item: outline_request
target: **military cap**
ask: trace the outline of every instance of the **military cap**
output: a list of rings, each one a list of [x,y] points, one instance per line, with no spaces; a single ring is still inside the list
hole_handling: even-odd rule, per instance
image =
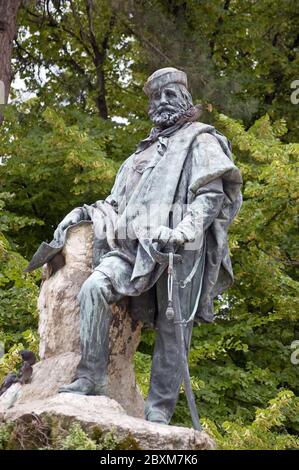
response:
[[[167,85],[171,83],[176,83],[184,85],[187,89],[187,77],[186,73],[175,68],[171,67],[167,67],[158,70],[153,73],[147,80],[143,88],[143,90],[148,97],[150,97],[154,91],[158,89],[162,86]]]

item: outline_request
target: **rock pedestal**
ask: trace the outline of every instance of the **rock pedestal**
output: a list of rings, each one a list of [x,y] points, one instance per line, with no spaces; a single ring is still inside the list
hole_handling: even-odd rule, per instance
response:
[[[92,250],[93,232],[91,223],[83,223],[68,230],[66,243],[62,253],[65,259],[65,264],[59,270],[52,274],[48,265],[44,267],[43,280],[38,301],[39,315],[40,355],[41,361],[35,365],[31,383],[23,387],[19,391],[15,405],[26,401],[49,397],[57,393],[60,386],[71,382],[75,375],[76,368],[80,358],[80,310],[77,296],[82,285],[92,272]],[[139,343],[142,325],[131,318],[127,308],[127,298],[116,304],[112,305],[113,319],[109,334],[110,342],[110,359],[108,367],[108,389],[109,397],[116,400],[126,411],[131,416],[144,417],[144,402],[136,384],[133,366],[133,356]]]
[[[77,296],[82,285],[92,272],[92,252],[93,232],[91,223],[85,223],[69,229],[67,238],[63,253],[65,260],[65,265],[51,276],[45,271],[45,279],[42,285],[38,302],[39,311],[40,359],[49,359],[44,365],[54,363],[61,371],[59,382],[68,383],[73,379],[76,367],[79,361],[80,349],[79,330],[80,326],[80,311]],[[110,359],[108,367],[108,384],[109,396],[121,404],[130,415],[143,417],[144,404],[136,384],[132,360],[140,340],[141,324],[133,320],[128,312],[126,298],[112,306],[113,320],[109,333],[110,343]],[[64,353],[75,353],[72,360]]]
[[[215,442],[204,432],[200,432],[188,428],[151,423],[142,419],[129,416],[125,411],[116,401],[104,396],[87,396],[61,393],[50,397],[20,404],[5,410],[0,398],[0,420],[14,423],[15,427],[13,435],[14,447],[27,449],[44,447],[53,444],[57,435],[62,436],[69,432],[72,423],[79,423],[82,429],[91,437],[99,434],[104,436],[108,433],[113,433],[118,449],[173,450],[211,450],[215,448]],[[15,392],[14,388],[19,386],[15,384],[5,393],[12,396]]]

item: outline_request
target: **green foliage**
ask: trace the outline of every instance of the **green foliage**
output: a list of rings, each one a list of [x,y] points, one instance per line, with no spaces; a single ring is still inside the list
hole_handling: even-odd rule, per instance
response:
[[[283,140],[298,141],[299,131],[296,106],[291,102],[291,83],[299,77],[298,32],[298,10],[294,2],[287,0],[265,0],[252,2],[217,0],[210,2],[202,2],[195,0],[151,0],[134,2],[134,13],[132,17],[132,28],[142,49],[143,68],[152,71],[160,67],[173,66],[184,69],[188,74],[188,79],[194,96],[202,101],[211,103],[224,113],[236,119],[241,119],[250,127],[258,117],[268,113],[274,121],[284,116],[289,131]]]
[[[144,397],[146,398],[149,387],[150,376],[151,362],[151,354],[146,354],[138,350],[134,356],[134,364],[136,379],[141,392]],[[139,345],[139,349],[143,350],[144,344]]]
[[[138,450],[139,448],[134,438],[129,434],[124,438],[119,438],[116,431],[113,427],[109,432],[103,432],[96,427],[89,430],[83,430],[79,423],[73,422],[67,435],[63,437],[58,434],[58,440],[51,448],[69,450]]]
[[[66,103],[81,109],[90,114],[98,113],[102,116],[119,116],[131,119],[137,117],[144,119],[146,110],[144,97],[141,92],[141,85],[147,74],[160,67],[171,66],[180,67],[187,71],[192,91],[196,98],[213,104],[224,113],[236,119],[242,119],[249,127],[258,117],[268,113],[274,121],[284,115],[289,131],[283,140],[292,141],[298,140],[299,132],[296,106],[289,100],[292,92],[291,83],[299,77],[298,42],[298,14],[296,2],[285,0],[265,0],[254,2],[216,0],[210,3],[193,0],[107,0],[100,2],[88,2],[92,9],[90,18],[87,13],[85,2],[80,0],[59,2],[29,0],[20,12],[19,19],[21,25],[14,53],[14,68],[25,81],[27,90],[36,92],[46,105]]]
[[[12,337],[10,333],[6,333],[1,330],[1,340],[5,347],[6,353],[0,359],[0,383],[8,372],[19,371],[22,361],[19,352],[24,349],[28,349],[35,353],[36,357],[38,357],[39,342],[39,338],[35,328],[32,324],[32,328],[24,331],[17,336],[20,342],[15,342],[12,347],[10,345],[15,336]]]
[[[72,423],[69,434],[62,440],[61,445],[62,450],[97,450],[97,445],[95,441],[88,437],[88,435],[82,430],[81,426],[77,423]]]
[[[95,202],[96,198],[103,198],[108,192],[113,180],[118,165],[107,157],[106,147],[109,141],[113,140],[113,126],[109,126],[98,119],[90,119],[71,111],[59,114],[54,110],[47,108],[42,114],[38,121],[29,119],[20,129],[17,110],[10,108],[7,117],[6,125],[8,129],[2,135],[2,144],[3,152],[9,156],[5,164],[0,169],[0,181],[3,188],[9,192],[15,191],[15,196],[6,202],[8,210],[17,214],[22,214],[43,223],[29,224],[25,220],[22,229],[14,237],[22,248],[23,254],[32,254],[32,248],[37,246],[41,239],[51,239],[54,229],[67,212],[78,205],[83,205],[83,201],[87,203]],[[36,107],[34,100],[23,105],[25,113],[36,113]],[[9,232],[12,236],[13,226]],[[15,136],[11,142],[11,135]]]
[[[7,214],[14,213],[17,217],[7,230],[9,234],[19,245],[23,255],[30,258],[41,240],[51,240],[54,230],[63,217],[75,207],[92,203],[107,196],[114,180],[115,175],[120,163],[120,159],[129,154],[139,137],[139,131],[129,140],[127,134],[130,130],[94,116],[90,116],[71,108],[65,108],[58,111],[52,108],[40,109],[40,102],[36,100],[29,100],[20,107],[6,109],[6,128],[0,134],[0,140],[2,144],[2,154],[10,156],[0,168],[0,184],[7,193],[13,193],[14,197],[6,198]],[[19,120],[23,112],[26,117],[21,126]],[[17,234],[14,227],[17,222],[19,226]],[[34,118],[37,112],[38,118]]]
[[[38,347],[38,341],[36,332],[37,322],[37,301],[39,272],[28,275],[23,272],[28,262],[16,251],[17,246],[3,235],[10,230],[16,233],[26,225],[34,222],[30,217],[18,216],[6,210],[5,203],[14,197],[7,193],[0,193],[0,247],[0,341],[5,348],[6,354],[0,360],[0,382],[7,373],[17,368],[21,361],[18,351],[27,347],[37,353]]]
[[[240,449],[247,450],[276,450],[299,449],[299,438],[289,434],[286,423],[290,417],[298,421],[299,411],[299,399],[295,397],[293,393],[289,391],[285,391],[279,393],[275,399],[270,400],[268,408],[258,408],[253,422],[249,425],[245,426],[234,422],[227,421],[222,424],[223,435],[213,423],[207,419],[204,424],[207,430],[216,440],[220,449],[227,450],[236,450]]]
[[[84,431],[79,423],[73,423],[67,435],[62,439],[56,443],[55,448],[66,450],[108,450],[127,449],[131,448],[129,435],[125,440],[118,439],[115,429],[104,433],[100,432],[96,429],[90,432]]]
[[[88,15],[86,2],[81,0],[60,2],[59,6],[46,0],[37,3],[31,0],[21,12],[19,18],[21,25],[15,50],[15,68],[26,83],[26,88],[37,93],[43,102],[49,107],[57,104],[71,105],[91,115],[95,113],[105,119],[115,115],[127,118],[129,114],[133,115],[146,99],[138,92],[141,86],[140,75],[144,78],[138,70],[140,46],[128,29],[128,19],[123,16],[126,1],[118,1],[104,0],[100,2],[88,2],[91,9]],[[132,75],[134,67],[137,71]],[[40,79],[46,74],[45,80]],[[46,7],[50,3],[50,8]]]
[[[7,445],[9,441],[13,425],[9,423],[10,424],[0,424],[0,450],[4,450],[7,449]]]
[[[0,261],[0,339],[3,340],[1,336],[4,331],[9,342],[19,341],[24,331],[36,326],[37,316],[37,305],[36,305],[38,289],[36,282],[38,278],[37,274],[27,276],[23,271],[27,264],[26,260],[18,252],[7,250]]]

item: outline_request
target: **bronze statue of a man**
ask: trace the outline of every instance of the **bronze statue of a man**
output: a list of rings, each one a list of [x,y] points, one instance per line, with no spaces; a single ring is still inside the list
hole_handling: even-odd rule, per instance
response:
[[[93,259],[93,272],[83,284],[78,297],[80,304],[80,334],[82,355],[73,383],[61,387],[60,391],[83,394],[105,394],[109,354],[108,345],[108,332],[112,320],[111,305],[127,295],[130,300],[130,312],[134,317],[154,326],[157,332],[153,358],[149,393],[146,401],[145,414],[147,420],[168,424],[173,413],[182,379],[173,321],[165,315],[168,303],[167,270],[152,257],[150,247],[166,252],[173,250],[181,255],[183,261],[176,268],[176,274],[180,281],[179,300],[182,316],[187,321],[184,328],[185,346],[189,350],[193,323],[197,320],[210,322],[214,320],[213,299],[231,285],[233,278],[227,240],[227,229],[241,206],[241,174],[232,161],[230,144],[227,139],[212,126],[197,122],[199,110],[192,102],[192,97],[188,91],[186,74],[182,71],[169,67],[155,71],[148,79],[143,89],[149,98],[149,115],[155,126],[147,138],[141,141],[137,149],[119,168],[111,193],[106,199],[74,209],[59,224],[47,252],[41,247],[34,256],[27,270],[41,266],[62,249],[68,227],[90,219],[93,223],[94,236]]]

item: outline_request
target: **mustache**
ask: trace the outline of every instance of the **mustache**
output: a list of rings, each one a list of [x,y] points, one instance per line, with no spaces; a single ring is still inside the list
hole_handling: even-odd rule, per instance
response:
[[[174,124],[183,116],[184,112],[185,111],[179,110],[181,111],[175,110],[177,111],[167,112],[149,112],[149,116],[150,118],[156,126],[161,127],[168,127]]]
[[[177,107],[164,106],[160,106],[157,108],[149,108],[148,112],[150,117],[154,117],[171,116],[175,115],[181,112],[181,109]]]
[[[166,104],[168,105],[160,105],[156,110],[156,112],[160,113],[165,112],[175,112],[179,110],[179,108],[178,106],[174,106],[170,105]]]
[[[148,110],[149,114],[160,115],[164,113],[174,114],[176,113],[185,112],[188,108],[188,106],[186,102],[182,100],[175,103],[170,104],[170,103],[157,104],[157,106],[152,103],[149,106]]]

